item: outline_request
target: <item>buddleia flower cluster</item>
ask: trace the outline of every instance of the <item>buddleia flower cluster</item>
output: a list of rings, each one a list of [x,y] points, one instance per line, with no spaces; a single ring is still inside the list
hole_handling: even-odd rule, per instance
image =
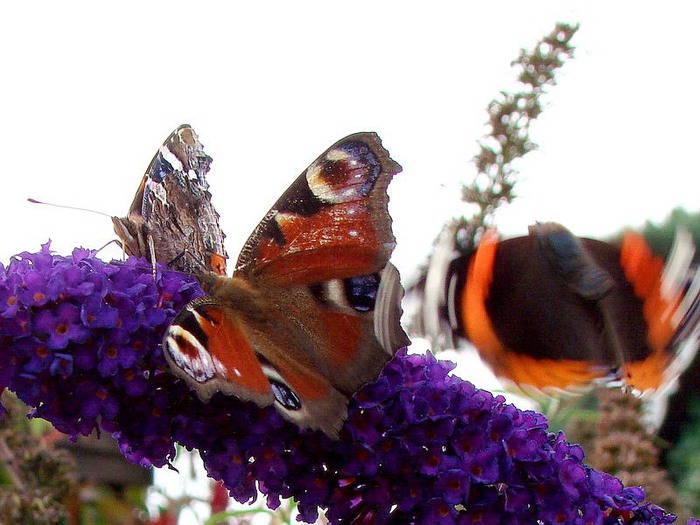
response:
[[[314,521],[323,508],[330,523],[381,524],[655,524],[674,523],[675,517],[644,499],[642,488],[624,487],[618,479],[586,466],[582,448],[566,441],[564,434],[549,433],[545,416],[517,408],[451,374],[453,364],[435,359],[433,354],[411,355],[402,350],[388,363],[377,380],[362,387],[350,402],[348,419],[336,441],[317,431],[304,431],[283,419],[271,406],[265,408],[217,393],[207,404],[200,401],[183,382],[171,374],[162,353],[161,340],[170,320],[190,301],[202,293],[193,277],[158,267],[155,271],[142,259],[105,263],[88,250],[77,249],[69,257],[54,255],[46,244],[38,253],[22,253],[0,270],[0,387],[10,389],[33,408],[32,417],[43,417],[69,436],[87,435],[96,430],[116,438],[126,459],[146,467],[168,465],[175,455],[175,442],[200,452],[209,476],[222,482],[238,502],[252,502],[262,494],[271,508],[277,508],[282,498],[296,498],[301,520]]]

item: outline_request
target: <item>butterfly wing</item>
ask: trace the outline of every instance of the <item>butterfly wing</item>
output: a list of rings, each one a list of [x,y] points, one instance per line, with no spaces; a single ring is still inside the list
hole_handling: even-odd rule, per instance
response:
[[[359,133],[345,138],[333,145],[309,166],[279,199],[247,240],[236,264],[236,270],[251,278],[278,285],[318,283],[330,279],[375,273],[385,266],[395,245],[388,208],[387,187],[393,175],[402,169],[390,156],[375,133]]]
[[[145,257],[153,262],[166,262],[175,269],[188,272],[199,272],[211,270],[224,275],[226,267],[226,253],[224,247],[224,235],[219,226],[219,216],[212,204],[206,177],[211,161],[193,129],[188,125],[181,125],[169,136],[153,158],[140,184],[127,216],[123,218],[113,217],[114,230],[128,255]]]
[[[347,397],[339,392],[321,371],[323,363],[317,362],[313,341],[302,327],[258,290],[239,277],[227,278],[210,274],[201,278],[214,295],[199,298],[178,314],[169,328],[163,342],[164,354],[174,372],[192,386],[202,400],[207,402],[216,391],[231,395],[265,406],[274,403],[280,413],[303,428],[317,428],[336,439],[347,413]]]
[[[176,316],[168,330],[163,343],[164,354],[174,372],[193,386],[201,400],[208,401],[217,390],[265,405],[272,402],[272,391],[258,360],[248,334],[240,319],[230,313],[211,298],[204,297],[194,301]]]
[[[694,338],[698,328],[698,319],[695,315],[692,306],[698,303],[699,294],[697,270],[691,268],[696,247],[689,232],[678,230],[676,234],[672,251],[665,260],[654,254],[642,236],[630,231],[626,234],[619,249],[619,264],[631,291],[642,302],[642,320],[647,351],[627,354],[625,362],[625,375],[631,385],[640,390],[655,390],[675,379],[687,367],[689,356],[697,353],[697,342]],[[617,320],[626,319],[627,313],[623,307],[612,313]],[[694,341],[689,345],[685,344],[689,341]]]
[[[621,359],[606,341],[604,319],[596,301],[610,292],[615,283],[607,272],[611,269],[607,264],[597,264],[585,245],[565,231],[541,231],[545,228],[533,227],[530,236],[499,241],[492,233],[485,235],[472,258],[467,261],[467,276],[459,297],[462,326],[465,334],[475,345],[497,375],[522,386],[527,385],[541,390],[580,388],[622,366]],[[630,306],[636,314],[639,310],[637,302]]]
[[[319,368],[341,392],[348,395],[373,378],[396,349],[408,345],[408,340],[400,325],[402,290],[396,269],[388,262],[395,245],[388,208],[387,188],[393,176],[402,169],[382,146],[379,137],[373,133],[359,133],[344,138],[329,148],[306,169],[274,205],[247,241],[238,260],[235,273],[243,276],[270,294],[277,305],[309,333],[313,340]]]

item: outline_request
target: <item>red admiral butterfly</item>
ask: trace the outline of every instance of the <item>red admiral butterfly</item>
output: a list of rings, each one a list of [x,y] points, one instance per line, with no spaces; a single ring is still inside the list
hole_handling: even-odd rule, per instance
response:
[[[437,338],[441,329],[449,326],[447,335],[470,340],[475,345],[484,361],[502,378],[542,390],[581,387],[598,378],[620,378],[637,390],[657,389],[670,378],[663,375],[678,352],[684,339],[696,324],[698,289],[689,285],[694,274],[689,267],[695,249],[689,235],[679,232],[674,252],[667,262],[653,254],[642,236],[629,231],[619,246],[591,239],[577,238],[559,224],[547,223],[530,227],[530,236],[499,240],[495,232],[487,230],[473,253],[458,255],[453,246],[438,250],[441,256],[432,259],[425,283],[432,283],[422,290],[422,318],[417,324],[419,334]]]

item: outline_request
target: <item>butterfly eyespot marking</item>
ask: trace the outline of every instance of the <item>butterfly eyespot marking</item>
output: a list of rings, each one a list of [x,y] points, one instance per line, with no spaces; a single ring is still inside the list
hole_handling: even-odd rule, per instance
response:
[[[381,164],[373,151],[363,141],[349,141],[341,146],[328,151],[325,157],[310,166],[306,173],[307,184],[313,195],[323,203],[336,204],[354,201],[367,196],[373,188],[375,182],[381,171]]]
[[[379,273],[343,279],[343,283],[345,292],[345,296],[349,304],[356,310],[362,312],[369,312],[374,310],[378,291],[381,279]]]
[[[226,376],[226,371],[218,359],[212,357],[211,355],[194,335],[188,331],[177,325],[172,325],[164,341],[165,351],[175,364],[190,377],[199,383],[203,383],[212,379],[217,373]]]
[[[174,320],[172,327],[179,329],[179,333],[186,334],[196,343],[204,349],[208,343],[208,336],[201,326],[200,319],[203,318],[213,324],[217,323],[212,317],[208,315],[204,309],[197,311],[193,309],[187,309]]]
[[[204,383],[212,379],[216,376],[229,377],[230,373],[238,377],[242,374],[235,368],[229,372],[219,359],[207,350],[209,339],[206,332],[202,327],[204,321],[214,325],[219,324],[220,320],[209,312],[205,306],[192,305],[178,315],[169,329],[164,341],[164,351],[171,360],[187,375],[199,383]]]
[[[331,304],[342,310],[347,310],[351,309],[360,312],[370,312],[374,310],[381,280],[380,274],[376,273],[367,275],[355,276],[349,278],[329,280],[322,283],[315,283],[308,286],[309,292],[319,304],[326,305]]]
[[[270,380],[270,384],[275,400],[285,409],[291,411],[296,411],[300,410],[302,406],[301,401],[294,391],[292,390],[286,385],[280,382],[274,380]]]
[[[268,379],[275,401],[284,409],[291,412],[296,412],[302,409],[302,403],[300,398],[273,366],[261,355],[256,353],[256,357],[259,359],[264,375]]]

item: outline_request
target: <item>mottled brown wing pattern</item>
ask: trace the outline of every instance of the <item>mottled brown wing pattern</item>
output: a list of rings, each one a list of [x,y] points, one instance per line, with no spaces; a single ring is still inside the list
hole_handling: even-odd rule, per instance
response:
[[[127,216],[122,218],[113,217],[114,228],[127,254],[146,258],[153,263],[158,262],[170,264],[173,269],[193,273],[199,273],[210,270],[225,275],[227,257],[224,245],[225,236],[219,227],[219,215],[213,207],[206,178],[211,162],[193,129],[188,125],[181,125],[169,136],[153,158],[140,184]]]

